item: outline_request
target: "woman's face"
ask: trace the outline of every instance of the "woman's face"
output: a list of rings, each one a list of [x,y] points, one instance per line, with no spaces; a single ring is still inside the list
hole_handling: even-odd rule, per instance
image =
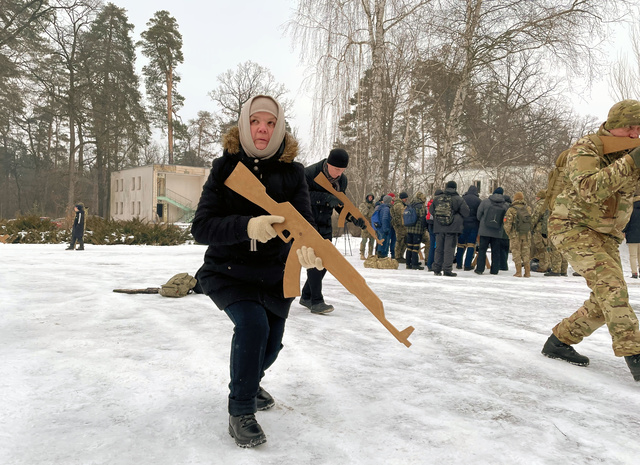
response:
[[[256,112],[250,116],[250,130],[252,139],[256,148],[263,151],[268,145],[272,136],[277,120],[277,118],[270,113],[266,112]]]

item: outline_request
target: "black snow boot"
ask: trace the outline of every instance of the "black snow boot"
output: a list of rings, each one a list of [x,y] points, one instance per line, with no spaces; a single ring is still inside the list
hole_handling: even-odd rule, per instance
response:
[[[274,406],[275,402],[272,396],[265,390],[260,386],[256,397],[257,401],[257,409],[260,411],[267,410]]]
[[[229,416],[229,434],[234,438],[237,445],[244,448],[249,448],[257,446],[266,442],[266,437],[261,427],[257,422],[254,414],[245,414],[247,415],[233,416]]]
[[[635,355],[627,356],[624,357],[627,364],[635,381],[640,381],[640,353]]]
[[[563,360],[578,366],[589,366],[589,361],[588,357],[580,355],[573,347],[560,341],[553,333],[545,343],[542,350],[542,354],[550,358]]]

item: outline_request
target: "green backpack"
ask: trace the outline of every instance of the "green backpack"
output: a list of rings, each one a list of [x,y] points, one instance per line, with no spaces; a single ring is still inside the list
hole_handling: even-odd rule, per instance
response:
[[[197,279],[187,273],[180,273],[173,276],[167,283],[162,285],[159,291],[159,294],[166,297],[183,297],[191,293],[197,282]]]
[[[515,224],[515,229],[519,235],[523,235],[528,234],[531,230],[531,216],[527,210],[525,206],[514,206],[516,211]]]

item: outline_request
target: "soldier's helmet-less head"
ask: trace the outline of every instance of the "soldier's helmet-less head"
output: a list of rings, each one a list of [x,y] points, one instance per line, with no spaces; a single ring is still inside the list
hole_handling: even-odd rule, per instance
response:
[[[609,112],[605,127],[608,130],[619,128],[622,128],[634,126],[640,126],[640,101],[629,99],[618,102],[612,106]]]

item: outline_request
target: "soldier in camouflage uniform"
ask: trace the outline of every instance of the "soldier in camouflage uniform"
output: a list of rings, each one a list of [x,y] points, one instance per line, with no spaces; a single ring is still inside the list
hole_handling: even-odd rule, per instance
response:
[[[619,246],[624,237],[622,230],[632,214],[632,200],[640,174],[640,147],[603,155],[601,138],[588,135],[578,140],[568,151],[563,189],[556,199],[548,224],[549,237],[558,250],[566,256],[574,269],[584,277],[591,291],[589,299],[573,314],[556,325],[542,350],[544,355],[582,366],[589,365],[589,359],[577,353],[571,345],[577,344],[604,324],[608,326],[615,356],[624,356],[635,380],[640,382],[640,333],[638,320],[630,304],[619,253]],[[595,135],[636,138],[640,135],[640,101],[625,100],[615,104],[610,110],[606,121]]]
[[[550,270],[545,273],[544,272],[544,276],[550,276],[554,277],[561,276],[567,276],[568,264],[567,258],[555,247],[552,241],[549,241],[548,253],[550,264]]]
[[[394,202],[391,208],[391,223],[396,234],[395,253],[394,258],[400,263],[405,263],[406,239],[407,229],[403,223],[403,213],[408,200],[408,194],[404,192],[399,193],[400,202]]]
[[[533,244],[532,248],[531,259],[538,259],[538,267],[533,271],[547,272],[549,267],[549,259],[547,251],[547,227],[545,213],[546,209],[545,204],[546,190],[541,190],[536,195],[536,202],[534,206],[532,217],[532,240]]]
[[[362,229],[360,251],[360,260],[366,260],[365,253],[368,244],[368,257],[372,256],[375,243],[376,243],[375,238],[371,236],[371,235],[366,228]],[[371,222],[371,217],[375,209],[374,198],[373,193],[368,193],[364,202],[360,203],[359,210],[369,223]]]
[[[519,231],[518,220],[518,209],[521,209],[528,214],[531,219],[532,212],[531,208],[527,206],[524,200],[524,196],[522,192],[516,192],[513,197],[513,202],[505,214],[504,223],[504,231],[508,234],[510,241],[510,247],[516,271],[513,276],[518,277],[522,277],[521,269],[524,264],[525,277],[530,277],[530,255],[531,235],[530,230],[526,231]]]

